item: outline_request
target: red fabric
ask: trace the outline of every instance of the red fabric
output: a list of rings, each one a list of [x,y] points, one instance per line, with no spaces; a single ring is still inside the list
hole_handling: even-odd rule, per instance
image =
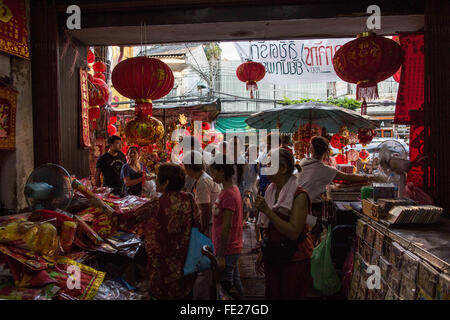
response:
[[[399,124],[411,124],[414,122],[410,113],[411,110],[423,110],[424,98],[424,34],[400,34],[400,43],[404,57],[404,63],[403,61],[395,112],[394,123]],[[416,117],[418,121],[422,117]]]
[[[418,159],[424,156],[424,126],[410,125],[410,144],[409,146],[410,158],[413,161]],[[417,187],[423,188],[424,185],[423,180],[424,174],[424,170],[422,166],[413,166],[407,175],[407,182],[411,182]]]
[[[265,295],[265,300],[299,300],[304,299],[311,289],[313,285],[313,281],[311,275],[311,266],[310,259],[300,261],[292,262],[278,266],[276,266],[264,263],[265,279],[266,290]]]
[[[89,91],[89,105],[92,106],[102,106],[106,104],[108,102],[109,98],[109,89],[107,84],[101,79],[97,77],[92,77],[91,79],[90,77],[90,82],[88,83]]]
[[[242,236],[243,232],[243,212],[242,201],[239,189],[236,185],[221,191],[218,197],[218,207],[220,211],[218,215],[213,215],[213,226],[212,235],[214,247],[216,254],[221,245],[221,234],[223,226],[223,210],[228,209],[233,211],[232,223],[227,250],[225,254],[228,255],[240,254],[243,247],[243,240]]]
[[[28,33],[27,29],[26,6],[24,0],[2,0],[0,7],[1,16],[0,25],[0,50],[9,54],[15,55],[19,57],[29,59]]]

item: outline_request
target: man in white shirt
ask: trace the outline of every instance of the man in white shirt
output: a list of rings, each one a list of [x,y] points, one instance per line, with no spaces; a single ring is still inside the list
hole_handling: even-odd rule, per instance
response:
[[[193,193],[201,212],[202,228],[201,232],[205,234],[206,236],[211,237],[212,216],[212,208],[221,190],[220,186],[214,182],[212,178],[204,171],[204,165],[201,152],[193,151],[185,154],[183,161],[185,169],[187,175],[194,179],[195,181],[191,189],[186,191]]]

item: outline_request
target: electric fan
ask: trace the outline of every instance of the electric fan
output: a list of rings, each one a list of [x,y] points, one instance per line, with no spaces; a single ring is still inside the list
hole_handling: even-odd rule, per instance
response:
[[[372,160],[372,168],[379,166],[381,173],[386,176],[387,182],[397,183],[400,197],[403,195],[403,191],[406,184],[406,175],[412,167],[412,161],[407,160],[408,156],[406,150],[402,144],[394,140],[388,140],[379,144],[374,153]]]
[[[35,169],[28,178],[27,182],[24,189],[24,194],[30,208],[34,210],[40,210],[44,209],[51,210],[57,210],[55,209],[65,210],[68,208],[73,197],[74,192],[71,185],[71,178],[66,169],[59,165],[48,163]]]

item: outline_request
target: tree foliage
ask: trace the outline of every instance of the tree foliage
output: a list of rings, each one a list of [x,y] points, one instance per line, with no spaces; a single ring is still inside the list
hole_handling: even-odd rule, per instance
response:
[[[283,105],[290,105],[308,102],[318,102],[337,106],[345,108],[352,110],[355,110],[361,107],[361,102],[351,98],[334,98],[330,97],[326,100],[312,99],[306,98],[302,98],[298,100],[292,100],[286,97],[285,96],[282,102]]]

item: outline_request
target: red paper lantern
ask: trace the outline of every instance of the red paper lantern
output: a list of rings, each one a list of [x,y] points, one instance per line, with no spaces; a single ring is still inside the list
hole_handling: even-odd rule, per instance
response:
[[[156,100],[161,98],[168,94],[172,89],[174,84],[174,76],[169,66],[160,60],[146,57],[133,57],[125,60],[119,63],[114,69],[112,73],[112,82],[115,89],[122,95],[128,98],[135,100],[136,104],[135,115],[152,115],[152,100]]]
[[[333,59],[333,65],[337,75],[344,81],[357,84],[357,90],[356,97],[358,101],[364,98],[368,100],[378,98],[377,83],[386,79],[393,75],[399,68],[402,62],[402,52],[400,46],[393,40],[383,37],[376,36],[374,32],[366,32],[357,36],[357,39],[348,42],[337,51]]]
[[[359,156],[363,161],[367,159],[370,155],[370,154],[366,149],[362,149],[359,153]]]
[[[376,133],[374,130],[367,128],[360,128],[358,131],[358,136],[359,142],[363,145],[369,144],[373,139],[376,135]]]
[[[111,116],[109,120],[109,123],[113,125],[114,124],[117,122],[117,116]]]
[[[339,164],[347,164],[348,162],[348,160],[346,156],[342,154],[338,154],[335,158],[336,163]]]
[[[345,146],[342,142],[342,137],[338,134],[337,133],[333,135],[331,140],[330,143],[332,147],[340,150]]]
[[[92,106],[102,106],[106,104],[108,102],[109,98],[109,89],[106,83],[101,79],[100,78],[88,77],[89,81],[88,83],[89,93],[89,105]]]
[[[210,130],[211,128],[210,124],[207,122],[202,122],[202,130]]]
[[[249,91],[250,89],[250,96],[252,100],[254,98],[253,91],[258,91],[257,82],[263,79],[266,73],[264,65],[257,62],[249,61],[240,65],[236,70],[236,74],[239,80],[246,83],[246,90]]]
[[[94,71],[98,73],[101,72],[106,72],[107,69],[105,64],[101,61],[98,61],[94,63],[93,66],[92,65]]]
[[[87,58],[87,62],[90,64],[94,62],[95,60],[95,54],[90,50],[88,50]]]
[[[106,82],[106,78],[104,74],[99,72],[97,73],[95,73],[93,77],[96,78],[102,79],[102,80]]]
[[[117,129],[114,125],[110,124],[109,124],[107,129],[109,137],[110,136],[115,135],[117,133]]]

